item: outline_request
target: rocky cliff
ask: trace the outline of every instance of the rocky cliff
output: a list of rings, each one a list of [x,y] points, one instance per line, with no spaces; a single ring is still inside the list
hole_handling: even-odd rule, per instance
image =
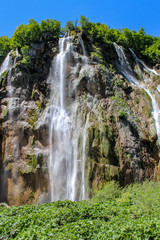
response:
[[[71,38],[72,49],[66,50],[64,95],[65,101],[65,109],[70,120],[72,144],[73,154],[78,149],[73,159],[76,161],[75,184],[75,196],[73,200],[83,199],[83,190],[80,195],[81,189],[85,185],[86,196],[91,197],[93,191],[102,187],[107,182],[113,180],[119,181],[122,186],[137,181],[143,181],[145,178],[159,180],[159,147],[157,127],[153,113],[154,103],[159,104],[160,95],[159,91],[160,79],[157,66],[153,72],[143,64],[137,62],[129,49],[120,49],[124,62],[114,44],[109,44],[100,48],[94,47],[85,35],[78,34]],[[10,52],[8,68],[1,74],[0,103],[0,189],[0,201],[5,201],[12,205],[50,201],[51,190],[50,167],[49,159],[51,154],[51,147],[56,146],[57,137],[51,136],[55,139],[50,141],[50,124],[52,99],[57,90],[52,85],[52,77],[56,71],[54,60],[59,52],[58,39],[38,44],[32,44],[29,50],[29,62],[26,63],[20,49],[16,52]],[[65,146],[63,141],[58,147],[60,152]],[[55,179],[57,183],[62,179]]]

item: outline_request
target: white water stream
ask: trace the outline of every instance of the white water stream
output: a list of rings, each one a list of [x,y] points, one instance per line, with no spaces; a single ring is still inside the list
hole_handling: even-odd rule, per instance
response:
[[[9,69],[11,64],[10,52],[9,52],[3,62],[0,67],[0,77],[1,75],[4,71]]]
[[[155,125],[159,144],[160,146],[160,110],[154,94],[148,83],[148,79],[150,83],[152,81],[151,78],[146,78],[140,68],[139,63],[143,65],[144,68],[148,71],[153,74],[158,75],[158,73],[154,70],[147,67],[143,62],[144,61],[139,60],[135,53],[130,49],[131,52],[137,64],[138,69],[139,73],[142,77],[143,81],[140,81],[135,78],[131,72],[131,68],[128,62],[122,47],[118,46],[115,42],[114,44],[118,57],[119,57],[121,72],[124,76],[131,84],[143,89],[148,95],[150,97],[152,104],[152,115],[155,121]]]
[[[9,106],[8,109],[9,117],[11,120],[12,114],[12,109],[13,105],[12,107],[14,100],[14,89],[11,82],[12,74],[12,69],[16,63],[18,55],[18,51],[16,49],[16,56],[13,62],[12,58],[11,60],[11,55],[12,51],[9,52],[3,62],[0,67],[0,76],[1,78],[1,74],[5,71],[8,70],[7,82],[7,86],[8,98],[9,98],[8,102]]]
[[[86,123],[84,127],[83,138],[82,142],[79,147],[79,137],[81,133],[76,124],[72,120],[70,116],[70,109],[68,113],[67,98],[67,77],[70,70],[70,64],[74,55],[73,45],[71,36],[64,38],[59,38],[59,52],[55,58],[52,63],[48,80],[51,84],[51,97],[50,120],[50,143],[49,166],[50,188],[50,200],[53,201],[68,199],[73,200],[77,200],[86,199],[87,193],[86,189],[85,168],[85,150],[87,131],[87,126],[89,119],[88,115],[87,118]],[[82,155],[82,159],[79,159],[79,152],[81,148],[83,152]],[[86,60],[82,55],[82,62]],[[79,179],[79,170],[81,172],[81,176]],[[79,192],[77,196],[77,189],[79,189]],[[84,54],[84,49],[82,46],[82,50]]]

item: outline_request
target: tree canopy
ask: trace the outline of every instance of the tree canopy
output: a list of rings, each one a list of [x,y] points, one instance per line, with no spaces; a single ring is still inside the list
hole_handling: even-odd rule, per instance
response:
[[[126,48],[131,48],[136,54],[138,56],[154,64],[156,63],[160,63],[160,38],[146,34],[145,30],[142,28],[137,32],[133,30],[131,32],[130,30],[126,28],[120,29],[113,29],[106,25],[107,24],[96,23],[90,22],[88,18],[81,16],[80,21],[79,20],[81,30],[87,33],[89,39],[90,39],[91,43],[98,47],[100,47],[103,43],[103,45],[108,44],[115,42],[120,45],[121,45]]]
[[[34,20],[30,19],[28,24],[21,24],[16,30],[13,35],[11,39],[5,36],[0,37],[0,56],[5,57],[10,50],[20,47],[29,46],[33,43],[39,43],[37,42],[52,40],[56,38],[72,31],[76,34],[76,29],[81,32],[87,34],[87,38],[89,39],[91,44],[93,44],[97,47],[105,46],[106,45],[115,42],[125,48],[131,48],[135,52],[137,56],[153,64],[160,63],[160,38],[146,34],[145,30],[142,28],[137,32],[133,30],[131,32],[128,28],[120,29],[113,29],[105,24],[98,23],[94,23],[84,16],[81,15],[78,28],[71,20],[67,22],[65,27],[61,29],[61,25],[59,21],[51,19],[42,20],[40,24]]]

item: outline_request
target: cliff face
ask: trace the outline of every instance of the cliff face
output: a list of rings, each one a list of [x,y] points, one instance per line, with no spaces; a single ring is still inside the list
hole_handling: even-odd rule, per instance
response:
[[[64,51],[65,55],[65,71],[65,82],[64,86],[65,110],[69,116],[70,135],[69,139],[72,145],[72,157],[76,162],[73,174],[75,194],[73,200],[83,199],[91,196],[92,191],[100,188],[107,182],[113,179],[124,185],[137,181],[142,181],[147,178],[159,180],[159,144],[157,138],[157,127],[152,112],[155,101],[158,105],[160,97],[158,89],[160,82],[160,76],[146,68],[143,64],[136,61],[130,51],[121,49],[128,66],[124,65],[123,60],[118,53],[118,49],[114,45],[102,46],[102,50],[94,47],[82,36],[76,36],[71,40],[70,49]],[[10,54],[10,63],[7,69],[1,76],[0,103],[1,114],[0,119],[1,123],[0,128],[0,201],[6,201],[10,204],[19,204],[48,201],[52,199],[51,182],[58,184],[65,181],[63,177],[55,180],[51,180],[51,165],[49,161],[51,154],[51,148],[57,148],[59,152],[66,147],[62,139],[57,147],[58,136],[51,135],[51,125],[52,99],[57,93],[56,85],[52,85],[52,78],[56,77],[55,73],[58,67],[54,62],[59,51],[58,40],[53,41],[42,44],[33,44],[29,51],[30,61],[27,65],[23,60],[21,52]],[[63,164],[58,171],[62,172]]]

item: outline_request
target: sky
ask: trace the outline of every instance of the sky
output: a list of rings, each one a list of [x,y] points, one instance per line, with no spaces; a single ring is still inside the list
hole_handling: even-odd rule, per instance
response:
[[[3,1],[1,0],[0,25],[0,36],[6,36],[11,37],[16,29],[20,24],[28,24],[28,20],[31,18],[40,23],[41,20],[50,19],[55,19],[62,22],[62,28],[68,20],[73,21],[79,20],[81,15],[83,15],[91,21],[96,23],[97,22],[104,23],[112,28],[119,28],[117,29],[127,28],[138,31],[142,27],[146,30],[147,34],[149,34],[160,37],[160,0],[80,0],[36,0],[11,0]]]

